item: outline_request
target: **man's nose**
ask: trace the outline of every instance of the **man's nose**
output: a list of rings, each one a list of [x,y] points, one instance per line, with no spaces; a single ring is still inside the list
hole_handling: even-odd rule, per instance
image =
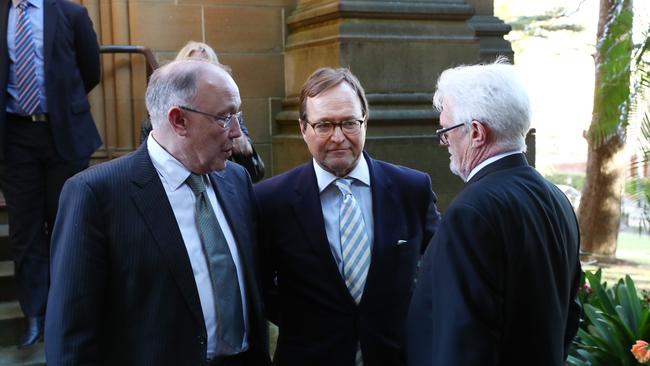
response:
[[[242,133],[240,125],[240,121],[236,118],[235,119],[229,127],[229,135],[231,139],[234,139],[239,137],[243,134]]]
[[[340,125],[335,125],[332,134],[331,139],[336,142],[341,142],[345,140],[345,134],[343,133],[342,126]]]

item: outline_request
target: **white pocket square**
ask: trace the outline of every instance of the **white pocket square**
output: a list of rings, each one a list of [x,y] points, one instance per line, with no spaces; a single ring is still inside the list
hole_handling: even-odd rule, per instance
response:
[[[398,247],[400,245],[406,244],[408,242],[405,240],[398,240],[397,243]]]

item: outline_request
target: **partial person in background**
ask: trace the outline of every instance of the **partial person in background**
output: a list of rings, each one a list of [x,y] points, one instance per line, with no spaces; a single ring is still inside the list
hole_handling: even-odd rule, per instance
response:
[[[240,121],[241,128],[243,135],[233,140],[233,153],[230,159],[231,160],[245,167],[251,177],[254,184],[264,178],[265,168],[263,161],[252,145],[252,140],[242,118]],[[219,64],[218,56],[210,46],[201,42],[189,41],[177,54],[175,60],[179,60],[187,58],[202,58],[210,61]],[[141,132],[141,142],[144,141],[151,130],[151,123],[148,118],[142,123]]]
[[[413,286],[417,262],[436,229],[439,217],[429,175],[422,172],[371,158],[364,150],[369,112],[364,90],[356,77],[347,69],[322,68],[315,71],[304,84],[300,96],[299,127],[312,159],[301,166],[257,184],[255,188],[260,215],[260,242],[264,287],[270,318],[280,329],[274,363],[281,366],[373,366],[382,365],[398,366],[404,363],[404,322]]]
[[[18,347],[27,347],[42,339],[49,282],[49,257],[50,237],[55,221],[60,191],[66,179],[87,167],[92,154],[102,143],[91,114],[87,95],[100,81],[99,47],[92,23],[85,8],[70,1],[58,0],[0,0],[0,83],[3,89],[0,95],[0,184],[6,200],[9,223],[9,239],[12,249],[20,306],[27,319],[27,328]]]
[[[578,326],[580,309],[575,300],[581,275],[579,256],[579,230],[572,206],[562,192],[527,163],[525,137],[529,129],[531,108],[527,92],[506,59],[500,59],[494,64],[457,67],[444,71],[439,78],[433,104],[440,112],[440,129],[436,132],[442,145],[449,150],[451,171],[462,178],[467,184],[446,210],[437,233],[424,254],[407,321],[407,361],[410,366],[493,365],[563,366]]]
[[[269,365],[267,328],[265,320],[258,269],[256,213],[251,181],[242,166],[226,161],[232,152],[233,140],[241,135],[238,121],[241,100],[237,84],[222,66],[200,59],[187,59],[170,63],[155,71],[147,88],[146,103],[154,128],[146,140],[134,153],[93,167],[69,179],[61,193],[60,216],[55,227],[52,242],[52,280],[46,319],[46,356],[48,365],[264,366]]]

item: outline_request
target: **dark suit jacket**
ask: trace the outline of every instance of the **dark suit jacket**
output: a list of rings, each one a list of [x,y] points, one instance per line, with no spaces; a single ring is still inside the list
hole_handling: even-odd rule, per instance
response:
[[[577,221],[569,201],[556,186],[542,178],[536,170],[529,166],[522,153],[506,157],[487,166],[474,176],[445,212],[439,229],[424,255],[407,322],[407,361],[412,366],[495,365],[560,366],[564,364],[568,345],[575,335],[579,319],[579,310],[575,298],[581,274],[579,258],[579,234]]]
[[[361,303],[357,306],[350,294],[332,256],[325,230],[315,172],[311,161],[290,171],[257,184],[255,188],[260,213],[263,278],[269,301],[269,316],[279,327],[279,338],[274,362],[279,365],[353,366],[359,339],[366,366],[403,364],[404,321],[412,289],[417,263],[426,244],[435,232],[439,218],[429,177],[421,172],[375,160],[366,155],[370,172],[374,226],[371,262]],[[398,245],[398,240],[406,240],[404,244]]]
[[[46,317],[46,352],[48,365],[146,365],[193,366],[205,364],[207,336],[198,293],[189,259],[174,215],[159,177],[149,157],[145,143],[136,151],[122,158],[92,167],[68,180],[63,189],[52,241],[51,268],[51,284]],[[264,318],[257,264],[256,239],[256,217],[252,186],[246,172],[238,165],[229,163],[224,171],[211,174],[216,193],[227,217],[237,243],[244,272],[250,324],[249,335],[250,351],[257,355],[257,365],[269,364],[267,331]]]
[[[50,127],[56,149],[63,160],[87,159],[101,144],[101,140],[90,113],[90,107],[86,94],[98,84],[100,79],[100,71],[99,48],[92,24],[84,7],[66,0],[44,0],[44,43],[45,85]],[[11,0],[0,0],[0,84],[4,89],[0,94],[0,158],[4,157],[4,146],[6,118],[6,87],[8,78],[9,62],[7,43],[7,22]]]

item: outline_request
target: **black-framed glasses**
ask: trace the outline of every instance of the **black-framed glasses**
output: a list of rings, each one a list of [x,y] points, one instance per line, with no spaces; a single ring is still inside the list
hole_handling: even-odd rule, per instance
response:
[[[462,126],[466,124],[464,123],[459,123],[459,124],[446,128],[435,130],[435,135],[439,137],[440,144],[443,145],[449,145],[448,138],[448,132],[452,130]]]
[[[361,127],[365,120],[365,115],[362,119],[337,122],[323,121],[314,123],[304,120],[308,125],[310,125],[318,137],[328,137],[332,135],[336,127],[340,127],[342,131],[345,135],[351,136],[359,134],[361,130]]]
[[[178,106],[180,109],[210,117],[214,121],[221,125],[224,129],[228,129],[232,126],[232,121],[235,120],[239,123],[241,122],[242,111],[232,114],[232,113],[224,115],[219,115],[213,114],[195,109],[190,107],[184,106]]]

